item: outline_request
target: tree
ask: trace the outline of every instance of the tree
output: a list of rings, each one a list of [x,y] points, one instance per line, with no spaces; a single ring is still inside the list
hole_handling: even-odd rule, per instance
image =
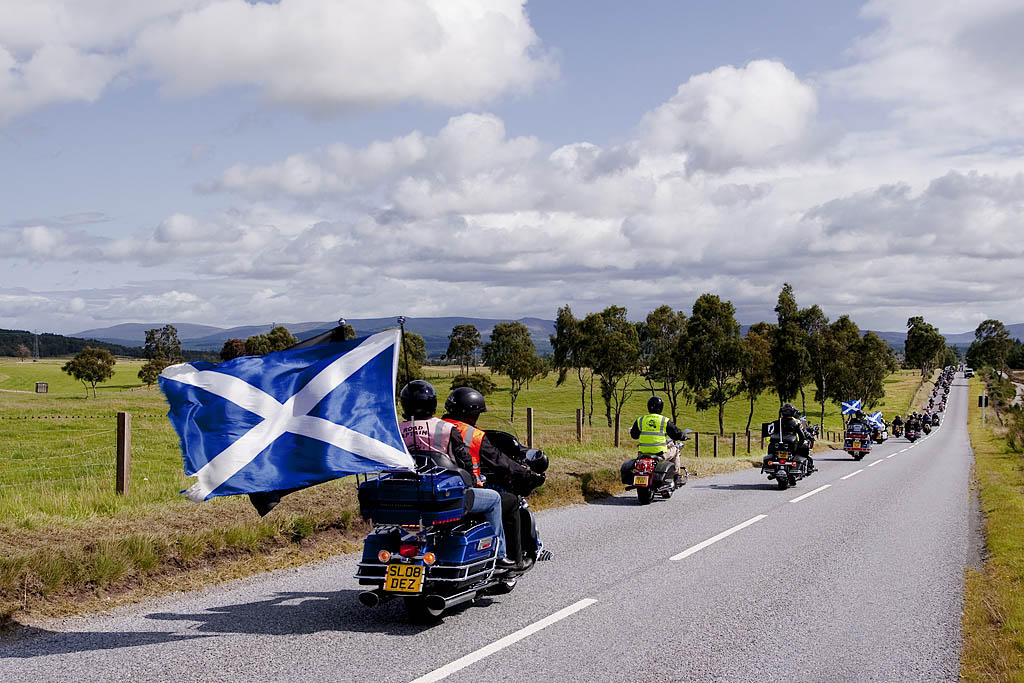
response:
[[[1014,339],[1010,354],[1008,355],[1007,364],[1011,369],[1024,369],[1024,344],[1018,339]]]
[[[458,361],[460,368],[460,374],[468,375],[475,351],[482,346],[481,335],[475,326],[471,324],[461,324],[455,326],[448,338],[449,344],[444,355],[445,359]]]
[[[138,377],[148,386],[154,384],[162,371],[170,365],[183,362],[180,342],[178,338],[176,328],[168,324],[163,327],[147,330],[144,351],[147,361],[138,372]]]
[[[819,427],[824,430],[825,403],[828,399],[830,387],[842,370],[840,363],[846,360],[845,349],[841,344],[827,318],[816,304],[815,305],[801,311],[802,327],[806,335],[807,365],[809,376],[815,387],[815,401],[820,405],[820,414]],[[803,399],[804,393],[801,388],[801,396]]]
[[[669,306],[663,305],[648,314],[646,320],[638,325],[638,333],[640,344],[640,362],[641,374],[648,383],[652,396],[658,391],[663,392],[668,399],[673,423],[678,420],[679,399],[685,390],[685,365],[686,357],[680,352],[685,334],[687,318],[683,311],[676,312]]]
[[[728,301],[723,302],[717,295],[707,293],[700,296],[693,305],[693,312],[687,323],[687,330],[685,343],[687,359],[687,381],[696,398],[695,404],[698,410],[706,410],[713,405],[718,406],[719,434],[724,434],[724,408],[727,402],[740,393],[742,384],[736,378],[743,366],[744,347],[740,335],[740,325],[735,319],[735,307]]]
[[[781,404],[794,399],[801,390],[807,373],[807,361],[806,334],[801,326],[800,314],[791,285],[786,282],[779,295],[776,310],[778,322],[772,342],[772,355],[773,383]]]
[[[219,355],[222,362],[246,355],[246,345],[245,341],[239,338],[232,338],[225,341]]]
[[[114,372],[113,368],[116,362],[112,354],[105,349],[87,347],[62,366],[62,371],[82,382],[86,390],[86,397],[88,397],[88,387],[92,386],[94,399],[96,396],[96,385],[109,379],[113,376]]]
[[[403,345],[399,355],[397,378],[399,392],[408,382],[423,377],[422,366],[426,361],[426,349],[423,337],[415,333],[405,331],[403,337]]]
[[[546,373],[547,366],[544,361],[536,356],[536,350],[528,328],[520,322],[497,323],[490,334],[490,341],[483,346],[483,360],[492,370],[508,377],[511,383],[510,396],[511,404],[510,421],[514,422],[514,410],[515,402],[521,390],[529,381]]]
[[[884,379],[898,367],[892,348],[873,332],[868,332],[860,340],[854,351],[856,372],[855,388],[857,397],[863,399],[865,408],[873,408],[885,396]]]
[[[586,350],[585,355],[599,382],[601,395],[604,402],[607,423],[610,428],[620,419],[622,406],[632,393],[632,381],[638,369],[640,348],[636,327],[626,319],[626,308],[611,306],[599,313],[587,314],[582,323],[581,332]]]
[[[594,374],[588,356],[591,350],[591,346],[582,329],[582,321],[574,317],[570,307],[567,305],[558,309],[555,322],[555,334],[549,337],[553,351],[550,362],[553,369],[558,372],[556,386],[563,384],[569,371],[574,371],[581,386],[581,410],[587,413],[588,425],[592,425],[593,403],[593,386]],[[589,386],[589,411],[587,411],[587,390]]]
[[[31,356],[31,351],[26,344],[19,344],[16,349],[16,353],[18,357],[21,361],[25,361],[27,359]]]
[[[923,378],[928,377],[934,369],[939,355],[946,345],[946,340],[935,327],[925,322],[922,316],[916,316],[908,319],[907,324],[908,332],[905,347],[905,361],[907,365],[920,369]]]
[[[498,388],[494,381],[482,373],[478,372],[455,376],[453,379],[450,386],[450,391],[460,387],[470,387],[478,391],[485,396],[495,391]]]
[[[297,343],[298,340],[288,330],[285,326],[274,326],[266,335],[254,335],[247,338],[245,342],[245,355],[263,355],[277,351],[284,350]]]
[[[745,432],[750,432],[755,403],[760,394],[771,386],[772,377],[771,354],[771,342],[775,327],[769,323],[761,322],[751,326],[743,340],[744,351],[743,362],[740,370],[741,382],[741,390],[747,394],[750,408]]]
[[[967,353],[967,360],[970,366],[979,368],[989,366],[998,371],[1005,371],[1007,367],[1007,360],[1013,348],[1013,341],[1003,323],[994,319],[988,319],[979,324],[975,331],[975,340],[970,346]]]

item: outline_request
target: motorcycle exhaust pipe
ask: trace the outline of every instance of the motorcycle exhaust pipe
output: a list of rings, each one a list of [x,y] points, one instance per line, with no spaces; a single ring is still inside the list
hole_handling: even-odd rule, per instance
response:
[[[498,581],[491,581],[484,585],[461,593],[446,597],[440,595],[434,594],[429,595],[424,598],[424,603],[427,608],[436,611],[444,611],[456,606],[473,600],[482,592],[496,585]]]
[[[367,608],[372,608],[394,597],[393,595],[383,593],[382,589],[362,591],[358,596],[359,601]]]

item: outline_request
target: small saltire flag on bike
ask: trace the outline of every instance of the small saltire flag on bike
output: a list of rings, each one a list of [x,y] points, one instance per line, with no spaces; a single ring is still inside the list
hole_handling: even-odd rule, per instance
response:
[[[880,411],[876,411],[867,417],[868,421],[875,425],[879,427],[884,427],[883,413]]]
[[[841,407],[841,411],[843,415],[852,414],[862,409],[863,403],[861,399],[850,401],[842,402]]]
[[[168,417],[180,438],[186,474],[197,477],[197,482],[183,493],[196,502],[218,496],[299,488],[354,474],[395,467],[412,468],[414,464],[402,441],[394,402],[399,338],[399,331],[392,330],[366,337],[269,353],[261,357],[245,356],[218,364],[198,362],[169,366],[159,376],[159,384],[170,405]]]

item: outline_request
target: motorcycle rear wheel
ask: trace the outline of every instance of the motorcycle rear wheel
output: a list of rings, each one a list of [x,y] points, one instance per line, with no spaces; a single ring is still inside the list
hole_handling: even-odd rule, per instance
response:
[[[637,493],[638,501],[640,505],[646,505],[651,503],[653,497],[651,488],[646,487],[636,488]]]
[[[788,476],[784,475],[776,477],[776,479],[779,490],[786,490],[790,484]]]

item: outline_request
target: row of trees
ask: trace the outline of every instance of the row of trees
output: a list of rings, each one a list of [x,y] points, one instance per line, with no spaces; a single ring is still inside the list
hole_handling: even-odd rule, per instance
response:
[[[748,431],[757,398],[767,390],[776,393],[780,403],[798,400],[806,411],[805,386],[812,385],[823,416],[826,403],[861,398],[871,408],[884,396],[883,378],[899,366],[889,345],[871,331],[864,335],[847,315],[830,322],[817,305],[799,309],[791,285],[785,284],[778,297],[775,323],[762,322],[752,326],[743,336],[732,303],[712,294],[704,294],[695,301],[689,316],[666,305],[655,309],[640,323],[628,322],[626,308],[613,306],[578,320],[567,305],[557,310],[551,362],[561,384],[572,374],[580,385],[580,404],[592,425],[595,381],[604,404],[608,426],[618,420],[627,398],[638,389],[665,397],[673,420],[677,419],[681,402],[690,401],[700,410],[717,409],[720,433],[724,433],[724,411],[728,402],[744,394],[751,405],[747,423]]]
[[[977,368],[990,367],[997,371],[1004,372],[1010,369],[1024,369],[1024,344],[1018,339],[1012,339],[1009,332],[1003,323],[994,319],[988,319],[979,324],[975,331],[975,339],[971,344],[966,353],[966,360],[969,366]]]

